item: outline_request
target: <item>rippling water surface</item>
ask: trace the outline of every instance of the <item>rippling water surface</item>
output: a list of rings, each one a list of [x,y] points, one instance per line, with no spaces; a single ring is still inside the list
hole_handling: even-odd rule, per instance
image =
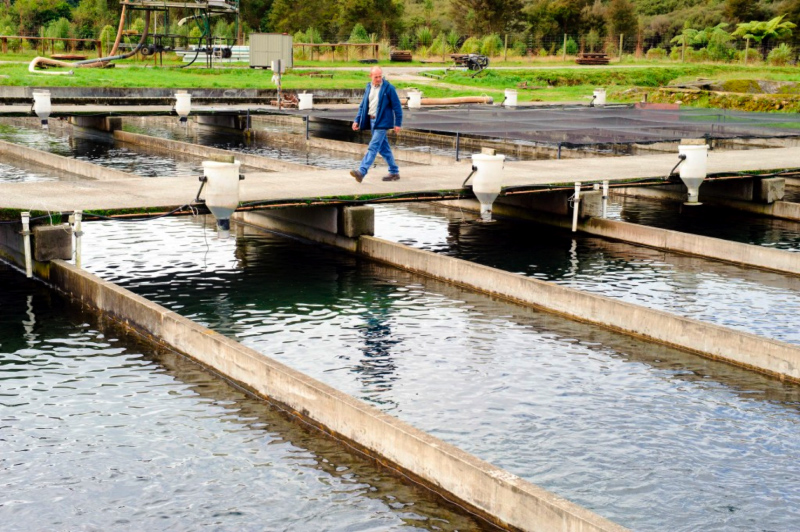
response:
[[[86,223],[84,262],[89,269],[403,419],[493,463],[636,530],[790,530],[800,521],[800,396],[798,388],[742,370],[481,296],[321,248],[265,233],[245,231],[236,239],[218,240],[197,221],[185,218],[126,224],[119,222]],[[419,233],[439,232],[444,224],[437,222]]]
[[[0,264],[0,459],[0,518],[3,530],[345,530],[476,530],[478,523],[435,504],[425,492],[403,484],[266,404],[240,392],[182,357],[156,349],[66,303],[42,286]]]
[[[636,246],[523,222],[500,220],[490,224],[477,223],[475,213],[426,204],[415,204],[411,206],[379,207],[376,216],[376,236],[509,271],[697,319],[792,343],[800,343],[800,279],[792,277]]]

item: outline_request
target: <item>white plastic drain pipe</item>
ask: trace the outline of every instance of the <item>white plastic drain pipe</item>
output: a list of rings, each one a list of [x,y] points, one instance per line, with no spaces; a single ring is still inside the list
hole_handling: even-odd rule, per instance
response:
[[[577,230],[578,217],[580,204],[580,199],[581,183],[577,181],[575,184],[573,200],[573,213],[572,228],[572,232],[576,232]]]
[[[605,218],[607,217],[607,205],[609,193],[609,181],[602,181],[602,217]]]
[[[82,268],[82,255],[81,238],[83,234],[82,229],[82,210],[78,210],[73,213],[74,224],[73,229],[75,237],[75,264],[77,268]]]
[[[472,155],[473,166],[475,173],[473,180],[473,192],[479,201],[481,206],[481,220],[484,222],[492,222],[492,204],[501,191],[503,176],[503,170],[505,155],[500,155],[481,153]]]
[[[182,124],[187,124],[188,116],[191,110],[191,94],[187,91],[176,91],[175,96],[176,101],[175,106],[175,110],[180,118],[179,121]]]
[[[25,258],[26,276],[31,279],[32,275],[32,263],[30,237],[30,212],[21,212],[22,225],[22,229],[24,253]]]
[[[52,110],[50,91],[46,90],[36,90],[32,92],[33,98],[33,110],[40,119],[41,123],[43,129],[49,129],[48,120]]]
[[[679,155],[685,155],[685,159],[680,166],[680,177],[687,188],[688,192],[688,198],[684,205],[702,205],[699,201],[699,188],[707,175],[707,163],[709,146],[704,143],[700,144],[683,144],[679,145]]]
[[[231,163],[212,161],[203,161],[205,185],[205,203],[216,219],[219,238],[224,239],[229,237],[230,231],[230,217],[239,205],[239,181],[244,177],[239,175],[240,161],[235,161]]]

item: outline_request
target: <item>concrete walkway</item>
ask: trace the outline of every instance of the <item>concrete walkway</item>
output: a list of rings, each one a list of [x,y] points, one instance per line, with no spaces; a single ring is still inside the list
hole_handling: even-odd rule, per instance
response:
[[[379,180],[386,170],[375,168],[360,185],[343,170],[250,173],[241,185],[241,202],[263,201],[273,203],[293,204],[325,198],[377,200],[385,196],[414,193],[463,194],[462,184],[469,172],[469,166],[452,165],[448,166],[416,166],[401,169],[401,181],[387,183]],[[192,202],[199,186],[196,176],[171,178],[135,178],[120,180],[0,184],[0,209],[29,209],[54,211],[130,209],[179,206]],[[572,187],[577,180],[585,184],[607,180],[614,182],[647,178],[662,178],[678,163],[677,154],[570,160],[548,160],[509,162],[505,165],[504,187]],[[773,149],[719,152],[709,152],[708,173],[765,172],[800,168],[800,148]]]

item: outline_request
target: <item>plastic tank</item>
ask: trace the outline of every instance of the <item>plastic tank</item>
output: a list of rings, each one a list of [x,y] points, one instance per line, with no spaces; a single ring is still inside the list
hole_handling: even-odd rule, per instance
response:
[[[421,101],[423,93],[417,90],[409,90],[407,94],[408,94],[408,109],[417,109],[421,108]]]
[[[481,220],[485,222],[491,222],[492,204],[501,191],[503,174],[503,170],[505,155],[472,154],[472,159],[473,165],[476,170],[473,179],[473,192],[481,204]]]
[[[219,236],[224,239],[229,235],[230,223],[230,217],[239,204],[239,174],[240,162],[227,163],[212,161],[205,161],[202,163],[206,180],[204,191],[205,203],[216,219]]]
[[[679,168],[680,178],[686,186],[688,190],[688,197],[686,205],[701,205],[698,201],[699,195],[699,188],[707,175],[707,163],[709,146],[705,144],[687,145],[681,144],[679,147],[679,154],[687,156],[681,164]]]
[[[513,89],[505,89],[505,96],[504,107],[517,107],[517,91]]]
[[[32,94],[34,102],[33,107],[34,111],[41,121],[41,124],[44,129],[48,129],[48,119],[52,111],[50,91],[46,90],[35,90]]]
[[[596,88],[593,92],[594,98],[592,103],[596,106],[604,106],[606,103],[606,90],[603,88]]]
[[[309,110],[313,109],[313,94],[309,93],[302,93],[297,97],[299,97],[298,110]]]

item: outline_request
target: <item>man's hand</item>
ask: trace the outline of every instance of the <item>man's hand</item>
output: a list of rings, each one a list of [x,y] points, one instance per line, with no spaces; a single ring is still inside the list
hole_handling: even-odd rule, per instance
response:
[[[401,127],[399,126],[395,126],[394,129],[395,133],[398,133],[401,129]]]
[[[353,122],[352,124],[352,128],[354,131],[358,131],[359,130],[359,126],[357,122]]]

